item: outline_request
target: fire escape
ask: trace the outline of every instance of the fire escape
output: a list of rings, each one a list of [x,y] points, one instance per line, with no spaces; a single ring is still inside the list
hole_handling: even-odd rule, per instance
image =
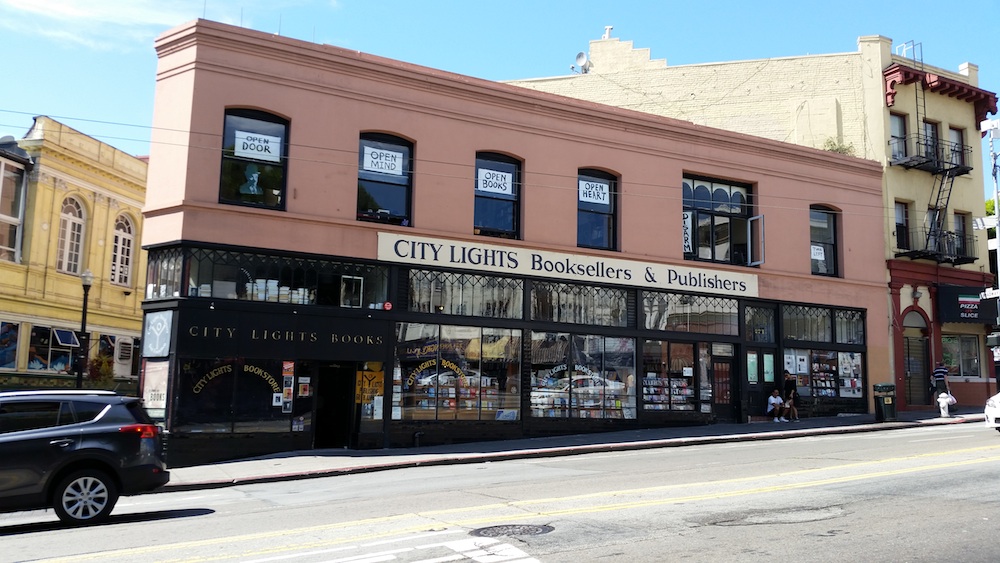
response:
[[[971,263],[977,259],[974,238],[965,231],[949,231],[945,229],[951,195],[955,178],[970,173],[972,146],[939,138],[938,124],[926,120],[926,93],[932,93],[956,98],[975,104],[977,117],[985,115],[991,101],[995,112],[996,98],[990,93],[957,81],[928,72],[924,68],[920,46],[911,42],[901,46],[913,53],[910,66],[895,63],[884,71],[887,106],[893,106],[897,86],[913,84],[916,112],[914,122],[921,128],[918,133],[895,137],[890,140],[891,152],[890,165],[927,172],[934,177],[923,228],[911,229],[906,238],[908,247],[897,249],[896,257],[931,260],[956,265]]]

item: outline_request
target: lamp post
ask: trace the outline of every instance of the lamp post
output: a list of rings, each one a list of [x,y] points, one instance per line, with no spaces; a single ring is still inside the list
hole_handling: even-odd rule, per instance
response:
[[[83,374],[86,367],[89,348],[89,340],[86,327],[87,319],[89,291],[94,279],[92,272],[88,268],[81,276],[81,280],[83,292],[80,344],[81,352],[77,361],[76,380],[76,388],[80,390],[83,386]]]

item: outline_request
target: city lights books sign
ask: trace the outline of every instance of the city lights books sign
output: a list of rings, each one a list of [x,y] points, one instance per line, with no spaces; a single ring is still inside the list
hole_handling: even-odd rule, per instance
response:
[[[753,274],[572,254],[435,238],[407,236],[382,232],[378,238],[378,259],[397,263],[488,272],[503,275],[518,275],[574,281],[686,291],[733,296],[758,297],[758,277]]]

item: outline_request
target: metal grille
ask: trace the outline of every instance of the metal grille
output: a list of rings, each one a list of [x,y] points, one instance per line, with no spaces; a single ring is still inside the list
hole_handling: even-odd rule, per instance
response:
[[[749,306],[745,308],[745,339],[752,342],[771,343],[775,342],[775,310],[772,308],[766,308]]]
[[[671,293],[643,292],[643,312],[645,329],[728,335],[739,335],[738,310],[738,300],[719,297],[699,296]]]
[[[831,309],[805,306],[783,305],[782,312],[784,339],[817,342],[832,342]]]
[[[588,286],[560,283],[534,282],[531,291],[531,312],[533,320],[620,327],[627,326],[627,292],[622,289]]]
[[[835,310],[834,315],[837,343],[854,344],[864,344],[865,340],[865,318],[862,311],[842,310]]]
[[[418,270],[411,270],[409,274],[409,311],[508,319],[522,319],[523,281],[516,279],[480,275]]]

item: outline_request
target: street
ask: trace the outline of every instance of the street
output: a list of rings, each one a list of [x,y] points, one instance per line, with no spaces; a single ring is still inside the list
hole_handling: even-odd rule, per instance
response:
[[[153,494],[122,499],[107,525],[76,529],[63,527],[51,512],[39,511],[0,515],[0,561],[243,561],[359,562],[474,561],[812,561],[996,561],[1000,553],[994,539],[999,499],[995,468],[1000,460],[1000,435],[977,424],[956,424],[901,430],[608,453],[451,466],[426,467],[207,490]]]

